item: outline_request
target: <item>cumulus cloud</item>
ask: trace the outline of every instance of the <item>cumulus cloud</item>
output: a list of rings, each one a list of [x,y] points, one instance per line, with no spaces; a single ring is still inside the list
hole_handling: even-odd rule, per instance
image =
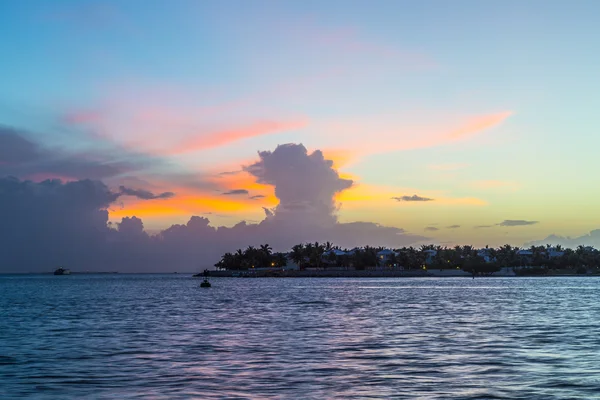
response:
[[[451,225],[446,227],[448,229],[457,229],[461,227],[461,225]]]
[[[249,193],[249,191],[245,189],[235,189],[222,193],[222,195],[248,195]]]
[[[402,229],[366,222],[338,223],[336,215],[339,206],[334,203],[334,195],[352,186],[352,181],[340,178],[331,161],[325,159],[319,150],[309,154],[303,146],[289,144],[276,147],[274,151],[260,152],[258,161],[244,168],[262,183],[274,186],[279,203],[274,209],[265,208],[265,218],[258,223],[241,222],[231,227],[213,227],[207,218],[194,216],[185,224],[176,224],[153,235],[148,235],[144,230],[143,221],[133,216],[124,218],[113,228],[108,222],[108,208],[126,193],[149,199],[161,196],[145,191],[123,188],[114,193],[101,181],[81,180],[66,183],[56,180],[38,183],[11,178],[0,178],[0,241],[7,250],[0,253],[0,272],[33,272],[50,271],[58,265],[64,265],[76,271],[86,270],[132,272],[195,271],[212,266],[224,252],[268,242],[277,251],[287,251],[295,244],[303,242],[330,241],[343,247],[352,247],[362,245],[376,245],[399,247],[424,241],[428,238],[406,232]]]
[[[392,197],[392,199],[393,199],[400,202],[400,201],[413,202],[423,202],[432,201],[435,199],[424,197],[415,194],[411,196],[407,195],[406,195],[398,197]]]
[[[337,207],[333,200],[335,194],[351,187],[354,181],[340,178],[338,173],[333,167],[333,161],[325,159],[322,152],[317,150],[309,154],[304,146],[300,144],[279,145],[274,151],[263,151],[258,153],[259,161],[243,168],[256,178],[258,183],[275,186],[275,194],[279,201],[275,214],[278,218],[294,219],[301,223],[308,222],[306,218],[310,218],[310,222],[327,223],[332,223],[337,221],[335,213]]]
[[[424,228],[425,231],[439,231],[439,228],[433,226],[429,226]]]
[[[500,223],[496,225],[508,227],[521,226],[533,225],[539,223],[539,221],[516,220],[505,220]]]
[[[133,196],[143,200],[160,199],[165,199],[170,198],[176,195],[172,192],[164,192],[156,195],[149,191],[141,189],[134,189],[128,188],[124,186],[119,186],[120,194],[125,195]]]

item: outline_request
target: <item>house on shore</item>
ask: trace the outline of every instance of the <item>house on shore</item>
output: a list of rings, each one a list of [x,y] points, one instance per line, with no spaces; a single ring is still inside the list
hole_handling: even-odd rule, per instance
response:
[[[376,253],[377,258],[379,266],[385,266],[391,263],[392,268],[393,267],[397,267],[398,265],[396,261],[396,257],[398,256],[398,253],[392,250],[388,249],[384,249]]]

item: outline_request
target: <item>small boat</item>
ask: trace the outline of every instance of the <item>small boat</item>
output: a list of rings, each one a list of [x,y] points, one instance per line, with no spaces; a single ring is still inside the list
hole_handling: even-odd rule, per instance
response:
[[[72,272],[68,269],[62,268],[64,267],[60,267],[54,271],[54,275],[70,275],[71,273]]]
[[[211,286],[210,282],[205,278],[203,282],[200,285],[201,288],[210,288]]]
[[[210,282],[208,281],[209,271],[206,269],[205,269],[202,274],[203,274],[204,278],[203,282],[200,285],[201,288],[210,288],[211,286]]]

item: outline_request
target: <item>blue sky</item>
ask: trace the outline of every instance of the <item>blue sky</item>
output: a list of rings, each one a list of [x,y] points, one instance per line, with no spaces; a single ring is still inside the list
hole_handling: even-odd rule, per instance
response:
[[[310,151],[318,149],[333,160],[340,173],[357,184],[339,195],[341,221],[367,220],[419,233],[432,224],[462,226],[458,229],[427,232],[435,240],[447,242],[516,243],[542,238],[550,234],[580,235],[598,227],[600,216],[594,201],[600,193],[593,180],[600,163],[596,155],[600,142],[596,109],[599,102],[597,71],[600,55],[594,49],[600,33],[597,23],[599,2],[517,1],[490,2],[474,1],[298,1],[294,2],[172,1],[27,1],[0,4],[0,51],[5,55],[0,66],[0,124],[21,129],[38,143],[78,153],[101,149],[128,158],[132,153],[158,161],[139,170],[136,176],[114,176],[106,182],[115,187],[134,178],[148,189],[180,192],[189,198],[208,199],[205,208],[182,207],[178,196],[144,211],[146,227],[157,229],[188,218],[191,212],[219,212],[213,223],[230,225],[241,219],[261,219],[262,206],[276,206],[277,200],[266,187],[264,205],[242,199],[220,210],[214,193],[173,179],[155,179],[157,173],[175,173],[203,180],[252,162],[258,150],[270,150],[286,142],[303,143]],[[474,225],[493,225],[507,219],[538,221],[530,225],[505,229],[497,226],[482,233]],[[423,204],[401,204],[390,197],[416,194],[437,199]],[[141,212],[137,202],[126,203],[114,218]],[[251,177],[236,177],[221,190],[252,184]],[[163,214],[160,210],[168,207],[180,211]]]

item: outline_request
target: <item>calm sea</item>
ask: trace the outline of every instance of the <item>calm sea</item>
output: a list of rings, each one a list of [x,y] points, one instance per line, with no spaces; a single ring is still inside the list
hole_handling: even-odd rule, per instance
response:
[[[199,281],[187,275],[47,275],[11,276],[0,276],[0,399],[115,399],[138,398],[152,399],[227,398],[327,399],[336,398],[585,399],[600,398],[600,278],[589,277],[541,278],[517,278],[283,279],[214,278],[212,289],[199,289]]]

